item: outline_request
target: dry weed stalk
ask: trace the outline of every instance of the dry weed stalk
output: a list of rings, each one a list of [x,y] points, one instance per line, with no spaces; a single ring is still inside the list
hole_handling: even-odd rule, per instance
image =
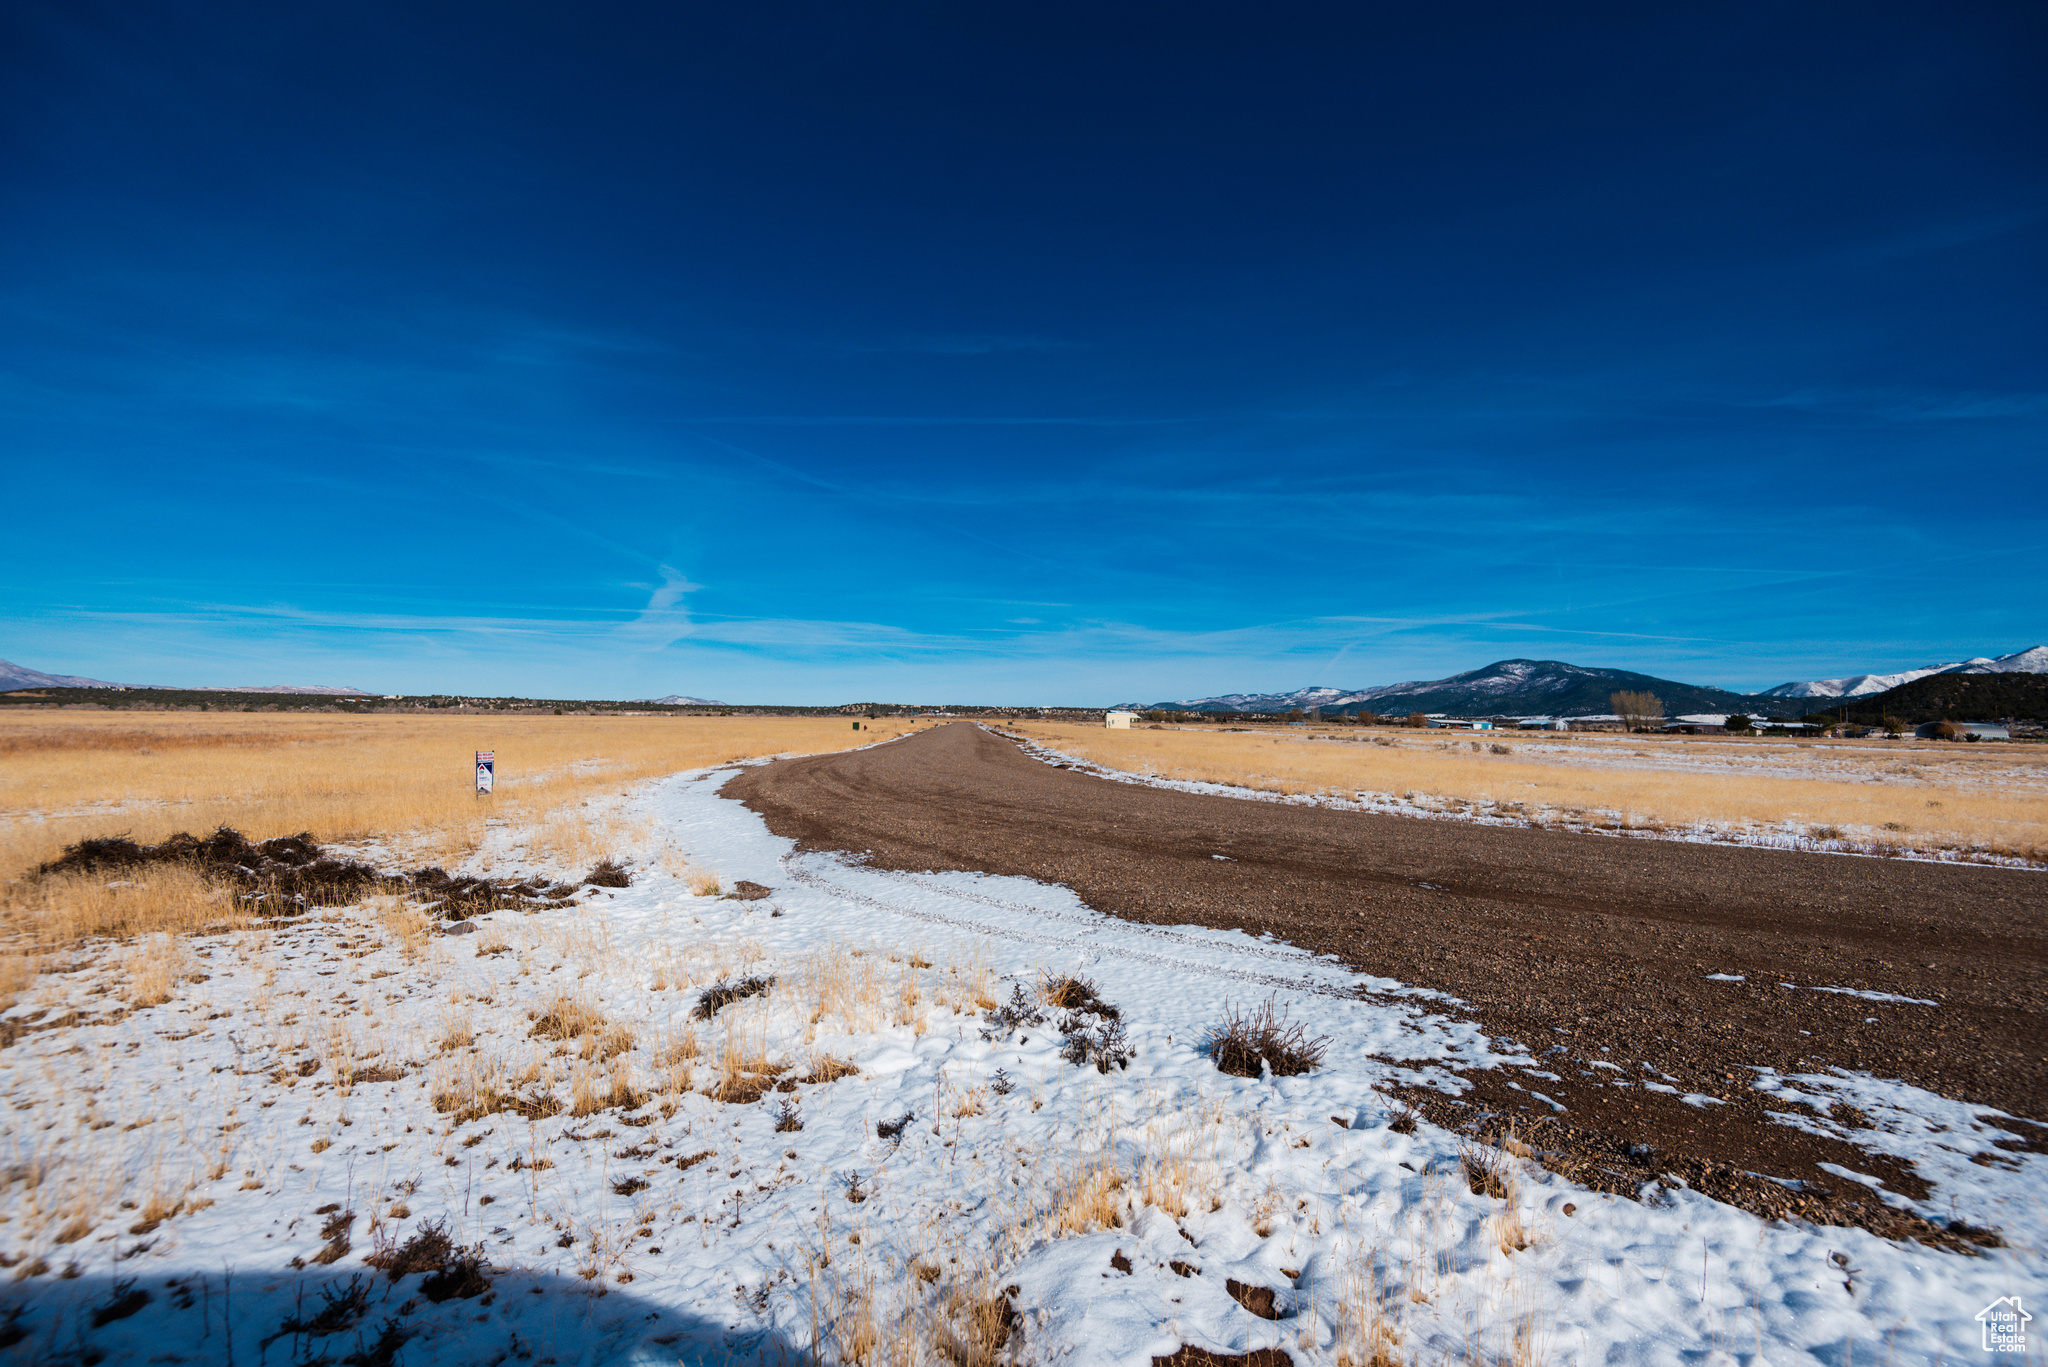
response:
[[[1388,1300],[1373,1251],[1354,1248],[1344,1270],[1337,1308],[1335,1355],[1336,1367],[1399,1367],[1399,1336],[1388,1313]]]
[[[1046,1236],[1056,1238],[1101,1229],[1122,1228],[1124,1180],[1105,1152],[1096,1154],[1091,1162],[1085,1158],[1059,1177],[1052,1205],[1044,1222]]]
[[[128,996],[130,1004],[138,1009],[170,1001],[178,982],[192,971],[190,955],[183,944],[164,932],[148,936],[134,947],[123,962],[129,983]]]
[[[469,1013],[457,1001],[450,1001],[442,1006],[440,1013],[440,1025],[439,1046],[443,1052],[451,1052],[471,1046],[476,1038],[473,1020]]]
[[[691,1090],[695,1062],[701,1055],[701,1046],[694,1028],[686,1023],[679,1028],[673,1028],[658,1038],[654,1051],[654,1063],[660,1071],[660,1091],[671,1096],[678,1096]]]
[[[536,1059],[517,1077],[508,1077],[505,1061],[498,1054],[483,1055],[474,1051],[441,1061],[430,1080],[430,1096],[436,1109],[449,1116],[451,1125],[458,1126],[495,1114],[508,1112],[532,1120],[557,1114],[563,1107],[553,1094],[540,1086],[544,1073]]]
[[[0,1013],[10,1010],[34,981],[40,970],[40,961],[35,955],[0,951]]]
[[[403,897],[387,895],[370,898],[368,905],[377,923],[399,948],[403,962],[409,965],[418,962],[435,942],[435,928],[431,915]]]
[[[554,998],[547,1008],[535,1017],[531,1035],[537,1038],[577,1044],[576,1057],[584,1062],[603,1062],[634,1047],[635,1036],[632,1030],[608,1018],[596,1005],[562,994]]]

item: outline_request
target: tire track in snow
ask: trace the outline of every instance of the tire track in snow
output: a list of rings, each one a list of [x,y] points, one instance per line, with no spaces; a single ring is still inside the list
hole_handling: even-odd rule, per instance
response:
[[[1073,936],[992,923],[963,916],[949,916],[931,910],[858,892],[803,866],[806,859],[818,859],[792,852],[780,858],[781,867],[792,880],[818,892],[896,915],[1016,941],[1056,947],[1073,947]],[[1361,1001],[1370,990],[1361,984],[1339,984],[1194,962],[1100,940],[1087,945],[1091,951],[1170,970],[1272,988]],[[1083,934],[1096,935],[1108,928],[1093,919],[949,888],[922,889],[940,897],[978,903],[1035,920],[1048,920],[1073,925]],[[1182,933],[1124,923],[1116,928],[1147,932],[1238,957],[1276,959],[1290,957],[1274,951],[1217,943]],[[859,870],[864,873],[907,879],[915,876],[880,870]],[[1408,995],[1414,989],[1396,989],[1400,995]]]

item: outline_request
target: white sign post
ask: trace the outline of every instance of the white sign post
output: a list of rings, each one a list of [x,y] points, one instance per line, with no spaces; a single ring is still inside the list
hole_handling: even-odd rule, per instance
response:
[[[480,795],[489,795],[493,792],[495,751],[489,752],[476,752],[476,792]]]

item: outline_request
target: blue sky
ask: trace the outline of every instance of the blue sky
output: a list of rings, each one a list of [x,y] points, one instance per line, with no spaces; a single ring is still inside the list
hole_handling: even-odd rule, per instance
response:
[[[2048,332],[2048,12],[2036,4],[1660,7],[1111,5],[952,6],[28,3],[0,17],[0,448],[11,510],[0,552],[0,656],[49,671],[185,685],[292,682],[553,696],[1096,703],[1434,677],[1510,656],[1548,657],[1739,687],[2008,651],[2043,641]]]

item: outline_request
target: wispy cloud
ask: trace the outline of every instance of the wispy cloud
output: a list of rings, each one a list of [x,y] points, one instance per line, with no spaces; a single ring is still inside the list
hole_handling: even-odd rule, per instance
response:
[[[659,567],[663,577],[661,585],[652,587],[647,604],[619,634],[643,649],[662,649],[693,633],[694,625],[684,600],[687,594],[701,590],[703,586],[690,582],[688,578],[664,563]]]

